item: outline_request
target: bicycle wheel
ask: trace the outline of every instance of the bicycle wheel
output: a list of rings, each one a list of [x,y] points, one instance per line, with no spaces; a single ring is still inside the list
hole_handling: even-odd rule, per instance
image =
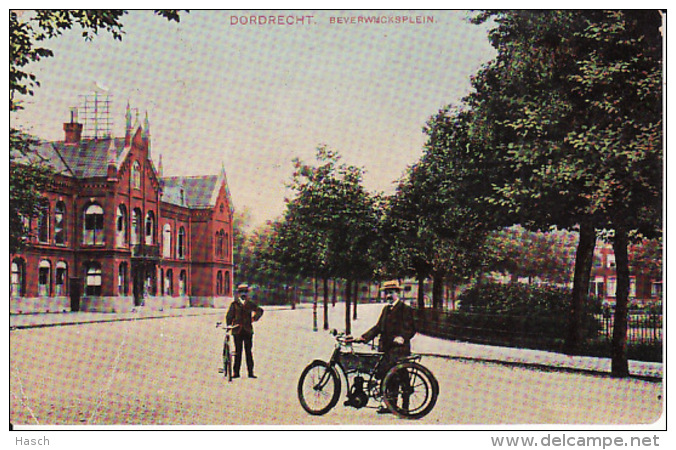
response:
[[[228,381],[232,381],[232,362],[230,349],[228,339],[224,340],[223,355],[223,369],[224,377],[227,377]]]
[[[383,380],[383,399],[387,407],[395,414],[400,417],[410,419],[419,419],[428,414],[435,407],[439,391],[438,382],[430,370],[415,362],[403,362],[396,365],[388,371]]]
[[[340,396],[341,386],[340,378],[334,369],[326,362],[317,360],[308,365],[303,371],[299,380],[297,390],[299,400],[301,405],[306,412],[313,415],[321,415],[325,414],[335,406]]]

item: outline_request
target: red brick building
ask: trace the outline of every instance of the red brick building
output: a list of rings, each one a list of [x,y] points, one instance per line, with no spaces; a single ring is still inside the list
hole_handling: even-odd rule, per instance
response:
[[[615,304],[617,284],[617,276],[615,256],[611,245],[606,243],[597,243],[590,281],[590,294],[600,297],[604,303],[611,305]],[[652,275],[647,271],[638,270],[630,265],[630,279],[629,300],[632,305],[643,306],[662,302],[662,279]]]
[[[64,125],[65,137],[64,141],[40,143],[36,149],[36,160],[22,163],[48,163],[55,172],[52,185],[44,192],[45,204],[42,213],[31,221],[27,248],[20,254],[10,255],[10,312],[17,313],[49,311],[129,311],[137,307],[160,309],[193,306],[224,307],[232,297],[233,262],[232,257],[232,230],[233,208],[223,168],[219,175],[163,178],[151,159],[151,144],[148,120],[131,125],[131,111],[127,108],[125,138],[82,138],[83,125],[74,120]]]

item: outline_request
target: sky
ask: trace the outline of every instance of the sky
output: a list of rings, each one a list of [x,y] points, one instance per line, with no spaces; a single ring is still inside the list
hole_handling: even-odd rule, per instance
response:
[[[180,23],[169,22],[146,11],[133,11],[123,17],[124,36],[121,42],[104,33],[85,43],[78,27],[45,44],[55,55],[29,67],[41,83],[34,96],[25,98],[24,110],[9,119],[43,140],[63,140],[63,123],[68,121],[70,108],[82,104],[82,96],[96,91],[111,98],[112,135],[123,136],[127,102],[144,120],[146,112],[150,123],[152,158],[157,168],[161,156],[163,176],[218,174],[224,167],[236,211],[248,210],[253,228],[282,215],[294,158],[313,163],[316,148],[322,144],[339,153],[345,163],[365,168],[364,186],[372,192],[393,193],[394,183],[421,156],[425,139],[422,129],[428,119],[444,106],[457,103],[470,92],[470,77],[496,54],[487,41],[486,29],[469,23],[466,11],[255,11],[201,10],[182,14]],[[382,23],[362,23],[373,17],[379,18]]]

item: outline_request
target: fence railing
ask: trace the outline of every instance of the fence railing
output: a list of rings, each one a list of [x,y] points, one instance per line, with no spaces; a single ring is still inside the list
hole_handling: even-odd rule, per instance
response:
[[[561,346],[565,340],[567,325],[565,316],[522,316],[472,313],[426,309],[415,309],[417,327],[422,333],[449,339],[462,340],[479,343],[511,345],[544,348],[555,348]],[[661,345],[663,333],[661,314],[647,313],[638,314],[633,313],[628,316],[627,344],[642,344]],[[587,339],[601,338],[607,340],[612,339],[614,321],[613,314],[592,316],[584,325]]]
[[[662,342],[663,328],[662,314],[650,313],[631,313],[628,315],[627,338],[627,343],[654,344],[658,344]],[[600,327],[599,333],[601,337],[611,340],[612,338],[614,326],[614,314],[598,315],[597,317]]]

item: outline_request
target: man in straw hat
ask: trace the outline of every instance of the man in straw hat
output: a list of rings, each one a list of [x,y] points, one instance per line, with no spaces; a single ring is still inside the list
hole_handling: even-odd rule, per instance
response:
[[[246,360],[249,378],[257,378],[254,372],[254,363],[252,350],[253,334],[253,322],[259,320],[265,311],[249,299],[249,286],[244,283],[237,286],[237,296],[230,306],[226,314],[226,324],[236,327],[232,331],[235,344],[235,356],[233,368],[233,378],[239,378],[239,374],[242,361],[242,350],[246,351]]]
[[[357,341],[362,342],[368,342],[380,335],[378,350],[384,353],[384,362],[375,375],[381,379],[387,372],[400,358],[411,355],[411,348],[410,341],[416,333],[413,310],[400,299],[401,288],[398,281],[393,280],[382,283],[381,289],[388,303],[383,309],[377,323],[363,334]],[[377,412],[382,413],[390,412],[386,407],[381,407]]]

